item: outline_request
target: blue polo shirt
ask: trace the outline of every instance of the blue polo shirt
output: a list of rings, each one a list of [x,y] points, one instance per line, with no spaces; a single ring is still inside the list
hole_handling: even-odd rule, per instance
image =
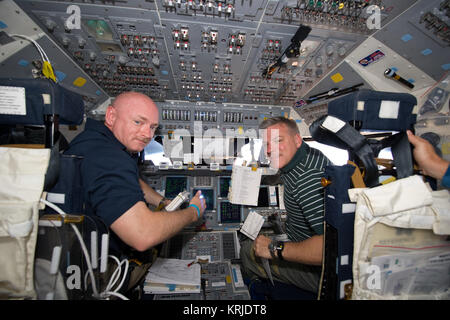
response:
[[[85,214],[99,217],[108,227],[124,213],[139,201],[145,201],[143,192],[139,184],[139,172],[137,162],[137,155],[129,153],[124,145],[117,140],[111,130],[105,126],[103,122],[91,119],[87,119],[85,130],[73,139],[65,153],[68,154],[82,156],[81,175],[83,187],[85,206]],[[110,238],[110,248],[121,250],[125,244],[117,236]],[[119,247],[114,245],[114,241]]]
[[[442,179],[442,182],[441,182],[443,186],[449,188],[450,186],[450,165],[449,165]]]

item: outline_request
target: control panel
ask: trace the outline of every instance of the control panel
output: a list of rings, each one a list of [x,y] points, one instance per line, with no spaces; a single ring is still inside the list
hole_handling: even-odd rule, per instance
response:
[[[291,106],[299,97],[304,95],[357,46],[377,29],[367,22],[375,15],[385,24],[403,11],[411,2],[368,0],[327,1],[311,0],[262,0],[246,1],[224,0],[169,0],[83,1],[16,0],[17,4],[42,30],[45,35],[40,41],[52,60],[56,76],[62,84],[85,95],[88,115],[95,115],[95,111],[108,97],[113,97],[124,91],[133,90],[147,94],[156,101],[175,100],[179,101]],[[5,74],[18,75],[16,66],[20,64],[19,73],[21,77],[42,77],[42,64],[37,55],[27,56],[8,58],[2,68]],[[301,25],[311,26],[311,32],[301,44],[300,54],[267,77],[262,73],[270,64],[279,59],[291,44],[293,36]],[[425,24],[439,25],[432,16],[428,15],[422,18]],[[62,54],[71,60],[72,66],[56,57]],[[34,62],[23,66],[23,61]]]
[[[175,236],[164,243],[162,250],[161,256],[171,258],[196,261],[198,258],[206,262],[214,262],[235,259],[239,257],[238,246],[238,241],[236,231],[218,231],[216,232],[184,232]]]
[[[238,230],[247,217],[250,211],[255,211],[264,217],[267,226],[277,223],[282,223],[286,217],[286,213],[282,205],[280,197],[282,185],[268,185],[262,184],[260,187],[257,206],[249,206],[229,203],[228,194],[231,183],[231,169],[228,175],[213,174],[209,169],[203,168],[198,168],[188,172],[183,170],[169,170],[163,174],[159,173],[155,174],[143,174],[144,180],[158,192],[171,200],[181,192],[188,191],[192,197],[200,190],[205,199],[206,209],[202,218],[194,224],[185,229],[206,231],[217,230]],[[189,201],[186,201],[180,208],[182,209],[187,207]],[[222,174],[227,173],[227,169],[223,171]]]
[[[251,134],[254,135],[253,131],[258,132],[258,126],[265,119],[278,116],[289,117],[291,108],[287,107],[258,105],[252,104],[238,104],[206,103],[198,102],[193,104],[188,102],[176,101],[167,101],[158,103],[160,112],[159,117],[159,127],[156,135],[166,136],[169,139],[173,138],[178,128],[180,136],[189,135],[197,137],[207,136],[219,138],[218,135],[222,135],[223,138],[227,137],[247,137]],[[209,128],[213,130],[208,134]]]

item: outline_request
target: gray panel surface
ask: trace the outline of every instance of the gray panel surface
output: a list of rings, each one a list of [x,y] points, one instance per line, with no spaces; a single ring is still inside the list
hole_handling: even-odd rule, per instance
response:
[[[432,1],[423,1],[419,2],[410,8],[391,23],[375,34],[374,37],[388,46],[436,80],[439,80],[450,67],[450,43],[442,40],[435,34],[437,29],[430,27],[427,28],[425,21],[420,23],[421,18],[428,12],[433,13],[447,21],[447,29],[448,31],[448,17],[445,16],[445,12],[439,10],[439,6],[444,1],[434,0]],[[447,31],[447,39],[450,39],[448,35]]]

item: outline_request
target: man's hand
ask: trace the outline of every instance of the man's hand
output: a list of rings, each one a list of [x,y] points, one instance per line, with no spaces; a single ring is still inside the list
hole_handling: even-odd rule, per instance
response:
[[[172,200],[168,199],[166,199],[162,202],[164,203],[164,207],[166,207],[170,204]]]
[[[436,154],[433,146],[426,140],[420,137],[416,136],[409,130],[407,130],[407,133],[409,141],[414,147],[413,152],[414,158],[423,172],[423,174],[430,176],[437,179],[442,179],[449,165],[449,162],[443,159]]]
[[[199,208],[200,212],[200,217],[196,218],[198,219],[203,216],[203,214],[206,209],[206,204],[205,200],[202,195],[200,189],[191,200],[189,204],[193,204],[197,206]],[[195,210],[195,213],[197,217],[197,210]]]
[[[272,240],[269,238],[263,235],[259,235],[254,241],[253,246],[255,253],[255,255],[263,258],[272,259],[272,256],[268,247]]]

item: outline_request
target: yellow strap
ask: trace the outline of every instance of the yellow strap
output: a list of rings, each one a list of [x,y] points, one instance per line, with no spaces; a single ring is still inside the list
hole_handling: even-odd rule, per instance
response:
[[[349,160],[348,162],[347,160],[347,164],[349,164],[355,167],[355,170],[351,178],[352,180],[353,186],[356,188],[365,188],[366,186],[363,180],[361,172],[358,166],[353,162]]]
[[[7,145],[0,145],[0,147],[18,148],[35,149],[44,149],[45,147],[45,145],[43,144],[9,144]]]

